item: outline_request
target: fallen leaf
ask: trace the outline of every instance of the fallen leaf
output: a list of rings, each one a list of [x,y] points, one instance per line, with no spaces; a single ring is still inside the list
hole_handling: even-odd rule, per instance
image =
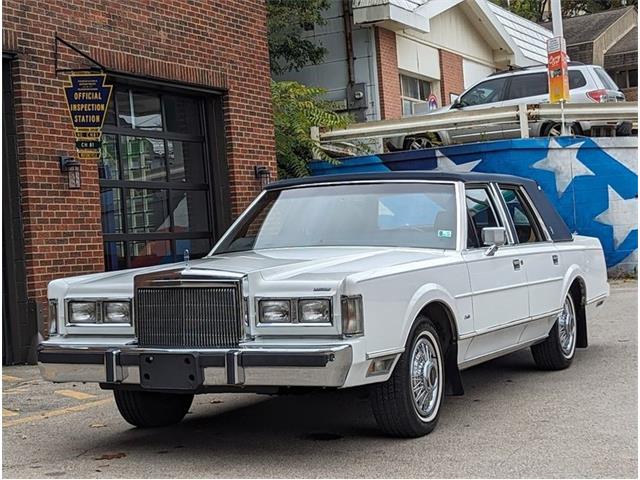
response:
[[[102,428],[108,426],[105,424],[99,423],[95,423],[90,425],[90,428]]]
[[[101,457],[94,458],[94,460],[109,460],[123,458],[127,455],[123,452],[119,452],[117,453],[107,453],[100,456]]]

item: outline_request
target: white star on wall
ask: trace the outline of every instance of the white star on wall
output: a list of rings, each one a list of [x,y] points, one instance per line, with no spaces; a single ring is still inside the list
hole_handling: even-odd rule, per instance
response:
[[[457,164],[450,159],[446,156],[439,152],[437,159],[437,167],[431,171],[442,172],[460,172],[460,173],[472,171],[482,160],[473,161],[460,164]]]
[[[613,229],[614,248],[617,248],[626,239],[630,232],[637,229],[637,198],[625,199],[620,196],[611,186],[608,186],[608,209],[596,216],[595,220],[603,224],[611,225]]]
[[[546,158],[533,164],[532,168],[554,172],[557,191],[559,197],[563,195],[569,185],[575,177],[582,176],[594,176],[595,174],[581,162],[577,158],[579,147],[585,142],[581,142],[571,145],[572,149],[563,147],[553,137],[549,143],[549,152]]]

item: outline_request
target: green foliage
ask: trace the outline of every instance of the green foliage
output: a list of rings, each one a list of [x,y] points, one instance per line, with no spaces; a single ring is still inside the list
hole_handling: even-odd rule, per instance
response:
[[[563,0],[561,5],[563,17],[571,17],[579,15],[594,13],[625,6],[637,5],[637,0]],[[497,4],[523,17],[536,22],[551,20],[547,17],[550,6],[550,0],[492,0]]]
[[[299,70],[308,64],[316,64],[322,61],[326,53],[326,49],[304,38],[303,34],[305,27],[327,23],[322,16],[322,12],[330,6],[329,0],[267,0],[268,30],[268,38],[271,69],[272,75],[278,75],[293,70]]]
[[[333,129],[346,127],[352,119],[347,115],[335,113],[333,109],[334,105],[320,98],[325,92],[320,88],[309,87],[292,81],[284,81],[278,82],[272,81],[272,94],[274,115],[276,150],[279,178],[298,177],[309,174],[308,163],[314,155],[326,161],[337,162],[320,149],[318,143],[310,137],[311,127],[315,126]]]

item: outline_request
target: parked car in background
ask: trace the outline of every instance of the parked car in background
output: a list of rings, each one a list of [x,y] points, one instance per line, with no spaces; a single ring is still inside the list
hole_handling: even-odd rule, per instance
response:
[[[498,72],[472,86],[460,95],[454,103],[431,113],[453,110],[473,110],[522,104],[536,104],[549,102],[547,66],[537,66]],[[570,103],[576,103],[625,101],[625,96],[603,68],[598,66],[569,62]],[[428,147],[432,143],[450,144],[516,138],[520,136],[519,124],[505,124],[436,132],[435,136],[415,135],[405,137],[402,142],[403,150]],[[559,122],[530,122],[530,137],[560,136],[561,127]],[[568,126],[572,135],[590,135],[592,123],[583,121],[574,123]],[[628,121],[618,126],[618,135],[631,135],[631,125]],[[390,149],[399,149],[399,145],[395,146]]]
[[[534,181],[504,175],[399,172],[316,177],[271,183],[229,229],[207,257],[189,262],[60,279],[49,283],[51,336],[39,346],[39,362],[43,378],[56,382],[96,382],[113,391],[118,409],[127,422],[143,428],[178,423],[189,410],[194,394],[213,392],[286,393],[299,388],[340,388],[368,386],[375,417],[381,429],[392,436],[415,437],[429,433],[437,423],[445,394],[463,394],[460,370],[529,346],[536,364],[543,370],[561,370],[572,364],[576,348],[587,346],[587,322],[591,309],[602,304],[609,292],[603,251],[597,239],[572,234]]]

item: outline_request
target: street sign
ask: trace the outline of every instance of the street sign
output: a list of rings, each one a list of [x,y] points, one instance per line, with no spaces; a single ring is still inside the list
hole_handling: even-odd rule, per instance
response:
[[[548,40],[547,44],[548,64],[549,99],[551,103],[557,103],[569,101],[570,97],[568,71],[568,64],[566,50],[566,44],[563,37],[555,37]]]

